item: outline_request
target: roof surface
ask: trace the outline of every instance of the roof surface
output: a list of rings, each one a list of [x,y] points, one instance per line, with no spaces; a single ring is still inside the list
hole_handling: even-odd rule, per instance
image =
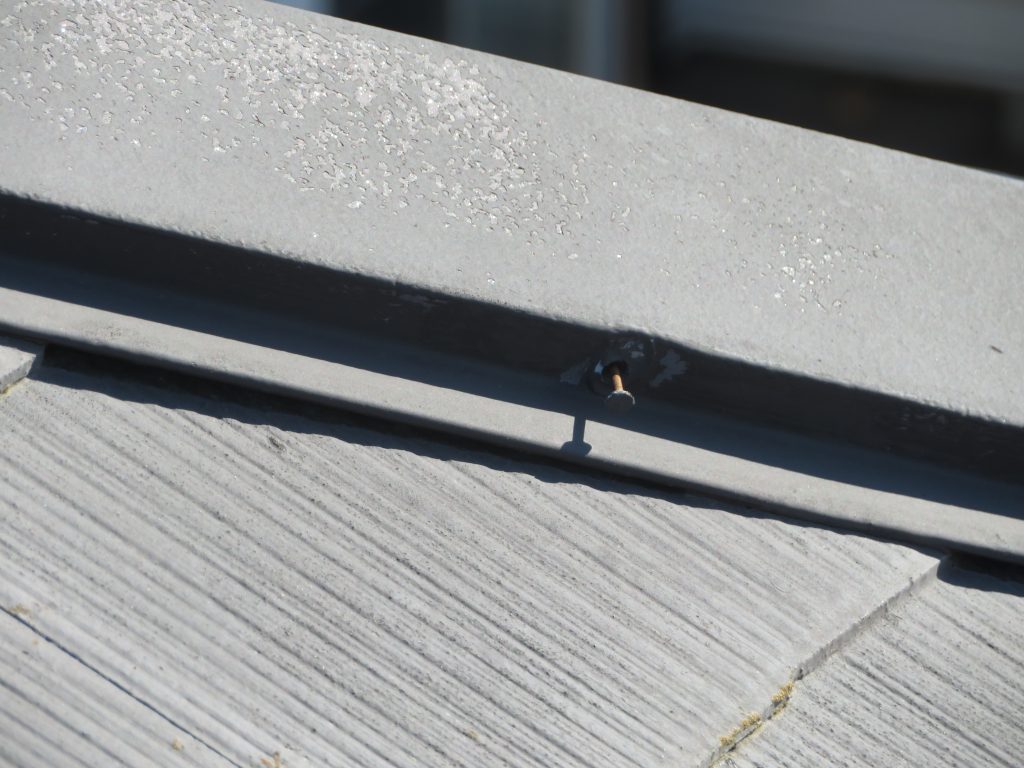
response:
[[[27,2],[0,19],[0,327],[20,338],[0,340],[0,765],[471,766],[878,764],[1013,766],[1020,752],[1022,569],[948,551],[1024,559],[1021,276],[1013,261],[1024,236],[1021,183],[265,4]],[[584,382],[587,370],[631,353],[641,404],[628,418],[609,417]],[[819,524],[773,515],[780,508]]]
[[[1024,562],[1024,422],[1018,418],[1022,383],[1020,274],[1013,264],[1024,186],[1013,181],[269,5],[143,3],[117,6],[27,2],[0,27],[0,65],[15,73],[0,106],[0,151],[0,329],[7,333],[176,368],[663,482],[702,489],[793,515]],[[586,383],[609,362],[628,360],[628,385],[643,405],[625,418],[609,414]]]
[[[322,413],[280,410],[288,404],[190,381],[163,382],[76,356],[43,366],[0,400],[0,426],[7,437],[0,467],[5,494],[0,545],[0,602],[12,651],[4,662],[7,719],[0,754],[15,766],[38,754],[50,765],[73,765],[100,750],[131,765],[199,764],[249,766],[280,753],[284,765],[703,765],[739,741],[738,761],[806,752],[805,740],[837,762],[905,749],[899,739],[873,740],[874,718],[904,720],[943,746],[914,755],[915,765],[941,765],[949,753],[964,757],[962,764],[1011,765],[1020,734],[1010,713],[1023,706],[1014,638],[1023,598],[1018,585],[935,572],[940,557],[903,546],[791,522],[681,492],[669,492],[410,435],[398,437]],[[890,693],[864,710],[859,701],[880,677]],[[752,714],[771,720],[746,749]],[[838,724],[867,743],[829,739]],[[960,713],[962,725],[951,727],[946,702]]]
[[[696,349],[1024,428],[1023,281],[1016,259],[1024,233],[1024,183],[257,1],[173,3],[154,0],[118,5],[27,0],[0,27],[0,65],[12,75],[0,91],[2,190],[97,214],[247,247],[330,269],[596,327],[639,331],[665,339],[683,354]],[[578,363],[578,350],[563,350],[564,367]]]
[[[162,742],[140,735],[133,747],[171,760],[173,738],[190,736],[242,766],[281,750],[287,764],[565,764],[624,763],[679,765],[702,763],[749,712],[770,708],[772,695],[893,599],[935,574],[936,557],[897,545],[787,522],[678,493],[666,493],[425,440],[400,437],[106,376],[46,368],[3,398],[0,419],[10,447],[0,459],[5,495],[1,601],[24,624],[95,672],[116,721],[92,739],[101,742],[132,727],[135,698],[167,719]],[[45,723],[17,737],[26,750],[47,733]]]
[[[1021,706],[1020,683],[1024,669],[1024,653],[1021,648],[1023,584],[953,569],[883,620],[876,629],[851,644],[842,655],[832,659],[802,685],[778,720],[772,722],[725,761],[725,765],[743,768],[758,766],[947,765],[1015,765],[1024,753],[1024,734],[1014,725]]]

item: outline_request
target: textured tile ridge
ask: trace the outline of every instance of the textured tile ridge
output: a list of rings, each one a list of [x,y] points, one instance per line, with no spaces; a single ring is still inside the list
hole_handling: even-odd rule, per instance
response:
[[[805,679],[795,690],[784,713],[745,741],[722,764],[736,768],[767,766],[868,765],[919,766],[1019,766],[1024,744],[1019,715],[1024,709],[1024,690],[1019,683],[1024,675],[1024,585],[945,567],[938,580],[887,615],[883,621]]]
[[[111,379],[46,369],[30,387],[17,389],[0,404],[0,426],[10,448],[0,454],[0,600],[29,607],[28,623],[241,766],[279,754],[283,765],[699,765],[718,738],[792,676],[793,669],[935,564],[935,559],[910,548],[753,514],[683,493],[666,493],[544,465]]]
[[[43,347],[17,339],[0,336],[0,396],[28,375],[42,354]]]
[[[793,677],[777,689],[764,697],[763,706],[746,714],[729,732],[722,735],[705,762],[707,766],[718,764],[726,756],[741,746],[746,739],[755,735],[786,708],[795,690],[802,680],[863,635],[869,634],[878,623],[883,621],[904,602],[928,587],[934,581],[943,561],[936,561],[931,568],[908,580],[904,587],[877,604],[860,621],[852,623],[834,638],[820,647],[793,671]]]
[[[231,768],[232,764],[177,728],[29,628],[33,610],[24,604],[13,604],[0,611],[0,735],[0,764],[7,766],[76,766],[123,765],[140,766],[202,766],[212,768]]]

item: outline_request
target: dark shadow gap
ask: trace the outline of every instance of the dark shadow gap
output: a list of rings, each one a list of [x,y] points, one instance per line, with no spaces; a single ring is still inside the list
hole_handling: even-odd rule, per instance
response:
[[[1024,597],[1024,566],[1017,564],[993,560],[979,556],[957,553],[951,558],[946,559],[939,565],[938,578],[949,584],[968,589],[999,592],[1018,597]]]

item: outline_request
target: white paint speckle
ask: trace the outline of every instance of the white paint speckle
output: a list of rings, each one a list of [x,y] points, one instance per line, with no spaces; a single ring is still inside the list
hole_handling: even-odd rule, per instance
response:
[[[670,350],[659,361],[662,368],[653,378],[650,383],[651,388],[656,388],[668,381],[685,373],[688,367],[687,363],[683,361],[680,355],[675,351]]]
[[[635,360],[642,359],[645,353],[643,342],[636,340],[632,340],[625,343],[622,348],[624,352],[626,352],[631,359]]]
[[[210,146],[209,162],[256,161],[239,154],[239,148],[259,146],[268,129],[284,132],[290,139],[267,166],[305,192],[340,198],[338,203],[351,209],[375,202],[399,212],[418,204],[437,206],[452,223],[513,235],[524,226],[545,236],[566,232],[589,199],[581,171],[588,157],[584,147],[562,149],[573,176],[549,179],[550,147],[530,134],[479,66],[458,58],[437,59],[436,55],[318,23],[313,16],[297,23],[275,13],[274,7],[159,0],[66,0],[32,4],[34,19],[14,32],[40,53],[30,69],[11,76],[16,88],[3,88],[0,97],[17,102],[72,136],[100,133],[100,140],[139,143],[139,133],[155,112],[173,112],[184,133],[200,135]],[[107,107],[103,120],[70,122],[84,94]],[[437,147],[446,147],[441,165]],[[68,73],[58,81],[53,71]]]

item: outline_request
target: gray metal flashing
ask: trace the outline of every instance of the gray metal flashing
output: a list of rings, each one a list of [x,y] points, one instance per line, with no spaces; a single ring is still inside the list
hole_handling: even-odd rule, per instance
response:
[[[1024,279],[1014,260],[1024,236],[1022,183],[266,4],[137,2],[123,7],[28,0],[0,26],[0,68],[12,77],[0,90],[0,329],[355,409],[686,487],[696,487],[808,518],[1009,559],[1024,559]],[[582,374],[612,356],[628,357],[640,407],[624,419],[602,413]]]
[[[483,366],[439,364],[437,355],[407,349],[397,368],[390,349],[360,338],[325,333],[320,339],[280,325],[262,329],[260,316],[206,307],[224,335],[205,333],[0,288],[0,298],[10,317],[19,318],[18,330],[31,337],[46,336],[59,327],[61,341],[74,347],[202,375],[262,390],[431,428],[678,487],[700,490],[797,517],[920,543],[1024,563],[1024,488],[914,461],[876,454],[851,446],[792,435],[697,411],[663,410],[650,406],[624,420],[605,410],[595,397],[581,403],[577,391],[527,375],[503,376]],[[239,341],[233,329],[243,329],[260,342]],[[204,317],[202,304],[191,304],[193,314]],[[322,353],[328,347],[337,350],[329,360]]]
[[[163,282],[411,342],[513,364],[555,377],[601,352],[622,333],[652,341],[650,373],[634,382],[648,398],[694,403],[914,454],[928,450],[1015,478],[1024,474],[1023,279],[1014,260],[1024,236],[1024,183],[259,2],[178,4],[149,0],[114,10],[102,5],[29,0],[3,26],[0,65],[13,79],[0,90],[4,246],[47,266],[54,262]],[[25,200],[48,203],[42,226],[27,225]],[[98,248],[86,233],[94,221],[126,225],[102,228]]]
[[[667,492],[550,465],[278,411],[273,406],[140,383],[136,377],[45,366],[0,403],[0,428],[8,448],[0,453],[0,605],[110,686],[96,692],[101,712],[127,695],[238,766],[281,766],[705,765],[737,722],[851,636],[868,629],[894,600],[933,578],[940,560],[929,552],[744,510],[676,491]],[[108,738],[127,741],[156,763],[174,764],[164,724],[132,734],[130,709],[111,711]],[[10,741],[30,745],[43,728]]]
[[[403,348],[414,347],[507,368],[503,378],[523,370],[553,382],[583,385],[579,397],[586,400],[586,377],[574,373],[599,363],[628,357],[630,387],[643,401],[703,408],[812,435],[834,436],[873,449],[932,460],[992,476],[1016,479],[1024,476],[1024,430],[1015,425],[886,394],[680,344],[654,334],[536,315],[473,298],[424,290],[411,285],[293,261],[276,255],[141,226],[131,226],[76,211],[0,196],[2,286],[104,308],[130,307],[129,314],[171,324],[198,327],[189,309],[174,312],[168,290],[184,298],[242,307],[276,321],[304,325],[308,334],[336,328],[371,338],[400,357]],[[113,291],[104,279],[117,281]]]

